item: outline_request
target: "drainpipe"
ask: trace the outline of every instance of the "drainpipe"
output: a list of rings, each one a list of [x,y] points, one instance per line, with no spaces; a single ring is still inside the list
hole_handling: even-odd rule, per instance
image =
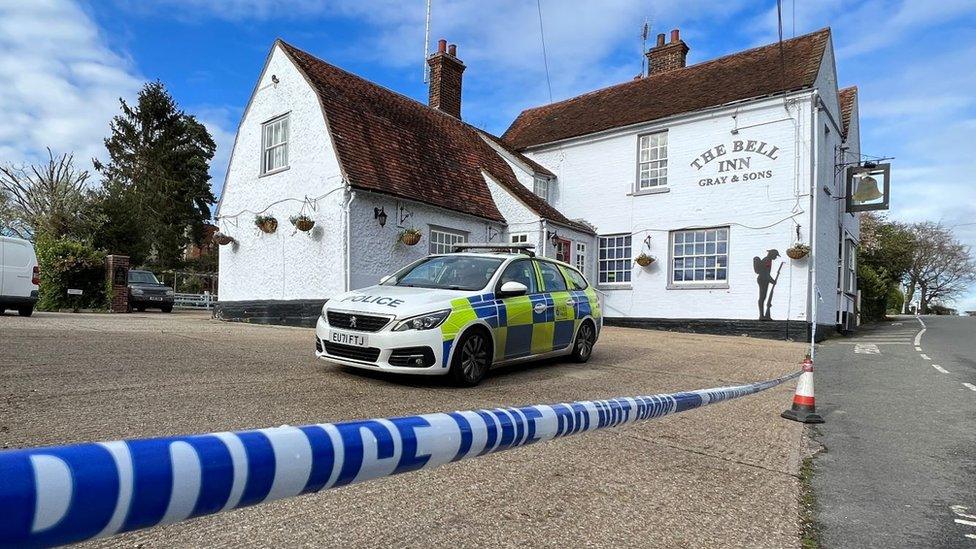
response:
[[[351,288],[351,231],[350,208],[351,204],[355,198],[356,194],[347,187],[347,192],[349,193],[349,197],[344,207],[345,227],[344,252],[344,291],[348,292]]]
[[[546,257],[546,246],[548,238],[547,233],[547,222],[545,218],[540,219],[541,227],[542,247],[540,257]]]
[[[808,312],[811,324],[810,333],[811,338],[810,345],[810,355],[812,361],[815,357],[815,344],[818,316],[818,302],[816,260],[817,252],[817,237],[818,233],[817,222],[818,189],[819,151],[819,117],[820,99],[818,91],[814,90],[811,99],[811,157],[810,206],[811,210],[810,221],[811,233],[810,237],[809,282],[809,305]]]

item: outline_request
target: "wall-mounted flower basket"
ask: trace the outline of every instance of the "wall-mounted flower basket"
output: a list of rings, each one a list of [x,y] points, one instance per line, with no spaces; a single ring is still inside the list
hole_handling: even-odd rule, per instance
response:
[[[642,267],[646,267],[652,264],[655,260],[655,258],[645,253],[640,253],[635,260],[636,263]]]
[[[213,239],[217,244],[222,246],[230,244],[234,241],[233,237],[221,232],[214,233]]]
[[[408,246],[413,246],[420,242],[422,235],[419,229],[411,228],[410,229],[406,229],[400,233],[399,237],[399,241]]]
[[[300,213],[300,215],[291,217],[290,219],[291,223],[295,226],[297,230],[304,232],[311,231],[316,222],[306,215]]]
[[[273,233],[277,230],[278,224],[277,219],[272,216],[257,215],[254,221],[255,225],[263,232],[269,234]]]
[[[786,251],[787,256],[794,260],[798,260],[804,258],[809,254],[810,250],[809,246],[801,243],[797,243]]]

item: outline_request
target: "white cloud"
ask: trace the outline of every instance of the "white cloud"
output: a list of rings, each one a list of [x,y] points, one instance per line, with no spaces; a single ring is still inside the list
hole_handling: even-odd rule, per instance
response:
[[[105,157],[102,141],[109,133],[109,121],[118,111],[119,97],[132,97],[143,82],[130,61],[107,47],[92,19],[75,3],[65,0],[34,0],[30,2],[0,2],[0,71],[5,83],[0,89],[0,116],[4,121],[0,134],[0,161],[18,163],[36,161],[46,156],[45,146],[57,152],[73,152],[80,167],[90,168],[90,159],[97,156]]]

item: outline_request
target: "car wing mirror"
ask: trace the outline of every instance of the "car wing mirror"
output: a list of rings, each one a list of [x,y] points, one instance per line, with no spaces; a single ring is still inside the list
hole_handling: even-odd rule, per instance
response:
[[[521,283],[514,281],[509,281],[504,283],[503,283],[500,289],[500,293],[504,296],[514,296],[523,295],[528,292],[528,287]]]

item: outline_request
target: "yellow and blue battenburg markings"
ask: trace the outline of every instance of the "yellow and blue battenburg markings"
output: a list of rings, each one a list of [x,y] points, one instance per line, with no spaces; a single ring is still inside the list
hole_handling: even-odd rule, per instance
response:
[[[460,331],[477,319],[482,319],[492,330],[495,342],[494,360],[510,359],[545,353],[569,347],[579,325],[588,316],[599,320],[601,313],[596,292],[591,288],[583,290],[542,293],[498,299],[493,292],[451,301],[452,312],[442,325],[441,330],[443,342],[443,367],[447,367],[452,347]],[[540,312],[535,310],[537,304],[546,305]]]
[[[779,378],[749,384],[677,393],[556,404],[441,413],[245,431],[0,451],[0,547],[40,547],[61,545],[179,521],[401,473],[418,470],[571,435],[659,417],[762,391],[801,375],[800,371]]]

